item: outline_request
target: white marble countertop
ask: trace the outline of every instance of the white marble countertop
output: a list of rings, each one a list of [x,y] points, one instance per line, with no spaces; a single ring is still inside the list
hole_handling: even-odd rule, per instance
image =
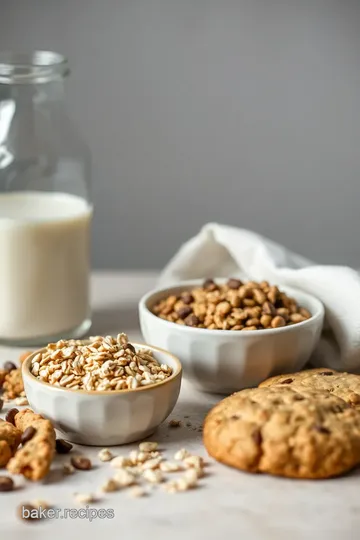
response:
[[[62,540],[66,538],[84,537],[97,538],[101,535],[122,540],[134,540],[146,538],[160,540],[176,539],[217,540],[232,536],[247,540],[335,540],[358,539],[360,527],[360,492],[359,471],[338,479],[323,481],[297,481],[242,473],[211,461],[208,476],[202,480],[199,488],[188,492],[170,495],[156,488],[148,497],[131,499],[125,490],[104,495],[95,508],[113,508],[116,516],[112,519],[59,519],[25,524],[17,518],[15,509],[21,503],[40,498],[60,509],[80,507],[74,500],[74,492],[94,493],[113,471],[107,463],[101,463],[97,457],[98,448],[78,447],[80,451],[92,458],[96,466],[92,472],[82,472],[63,478],[60,470],[61,462],[68,460],[66,456],[57,457],[50,474],[44,481],[34,484],[16,478],[19,488],[12,493],[0,493],[0,539],[43,539]],[[137,314],[137,301],[142,294],[155,285],[155,275],[140,273],[103,273],[94,276],[92,283],[93,291],[93,334],[116,333],[125,330],[134,341],[140,339]],[[184,447],[193,452],[205,456],[200,433],[196,427],[200,426],[205,414],[220,397],[196,392],[184,380],[179,401],[171,417],[182,420],[186,417],[183,427],[170,430],[165,422],[152,439],[160,443],[167,456],[172,456],[177,449]],[[0,348],[0,361],[17,359],[20,351],[16,349]],[[137,445],[113,448],[115,454],[125,454]],[[190,422],[193,427],[187,427],[185,422]]]

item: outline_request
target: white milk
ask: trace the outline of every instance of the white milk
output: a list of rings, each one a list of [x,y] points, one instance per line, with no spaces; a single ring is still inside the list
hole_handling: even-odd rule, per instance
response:
[[[89,233],[92,210],[85,200],[72,195],[58,193],[28,192],[0,193],[0,340],[34,340],[58,335],[74,329],[83,323],[88,318],[89,308]]]

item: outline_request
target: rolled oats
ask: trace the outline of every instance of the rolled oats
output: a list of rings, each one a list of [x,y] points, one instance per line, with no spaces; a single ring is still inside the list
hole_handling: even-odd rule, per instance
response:
[[[69,475],[73,474],[75,472],[75,468],[69,463],[65,463],[63,466],[63,470],[64,474]]]
[[[172,494],[178,492],[176,491],[180,491],[177,488],[177,483],[176,481],[172,481],[164,484],[163,487],[164,491],[165,491]]]
[[[19,406],[25,406],[29,404],[27,398],[25,397],[19,397],[15,399],[15,404]]]
[[[86,493],[80,494],[82,493],[79,493],[75,494],[75,499],[78,503],[83,504],[88,504],[94,502],[95,502],[95,500],[94,496],[90,493]]]
[[[153,458],[144,462],[142,466],[144,470],[147,469],[157,469],[159,466],[162,460],[162,457],[160,456],[156,458]]]
[[[119,390],[133,390],[137,388],[161,382],[172,375],[172,369],[164,364],[160,365],[149,350],[143,349],[136,351],[133,345],[129,343],[126,334],[119,334],[116,338],[109,336],[103,337],[97,336],[90,338],[90,343],[86,344],[79,340],[60,340],[56,343],[49,344],[43,353],[38,353],[32,360],[31,371],[34,376],[45,382],[64,388],[76,390],[96,391]],[[16,382],[18,370],[14,370],[5,376],[4,388],[10,393],[10,376]],[[16,390],[24,390],[20,386]],[[16,397],[14,393],[9,395]]]
[[[156,451],[158,447],[158,443],[156,442],[146,441],[139,444],[139,450],[143,452],[149,452]]]
[[[105,462],[110,461],[113,459],[113,455],[108,448],[103,448],[98,454],[100,461]]]
[[[301,322],[311,317],[311,313],[305,308],[298,306],[296,300],[286,295],[275,286],[271,286],[265,280],[259,283],[251,281],[243,284],[239,279],[232,278],[225,284],[217,284],[211,279],[206,280],[201,287],[197,287],[189,291],[185,291],[177,296],[172,295],[158,302],[153,308],[153,313],[164,319],[178,324],[201,328],[225,330],[244,331],[271,328],[277,328]]]
[[[132,488],[129,493],[131,497],[136,498],[138,498],[146,495],[147,493],[144,489],[139,486],[135,486],[137,487]]]
[[[159,467],[161,471],[168,473],[177,472],[181,471],[182,470],[182,466],[179,463],[175,462],[165,461],[161,463],[160,463]]]
[[[130,472],[125,469],[119,469],[115,475],[114,480],[122,487],[126,487],[134,484],[136,481],[135,475],[131,474]]]
[[[175,460],[179,461],[183,461],[183,460],[191,455],[185,448],[182,448],[175,453],[174,458]]]
[[[204,461],[202,457],[195,455],[190,455],[183,460],[185,467],[190,468],[202,468],[204,465]]]
[[[108,479],[101,487],[100,490],[103,492],[113,492],[119,490],[119,484],[116,480],[112,479]]]
[[[39,509],[48,509],[52,508],[51,503],[50,505],[47,501],[39,499],[34,499],[36,500],[31,501],[31,504],[34,508]]]
[[[198,478],[199,478],[197,470],[193,468],[189,469],[184,473],[183,480],[188,483],[188,487],[194,487],[198,482]]]
[[[161,483],[163,480],[163,475],[161,470],[157,470],[147,469],[143,472],[142,477],[150,483],[157,484]]]
[[[127,467],[132,465],[132,462],[128,457],[124,456],[117,456],[111,460],[111,466],[115,468],[122,468]]]

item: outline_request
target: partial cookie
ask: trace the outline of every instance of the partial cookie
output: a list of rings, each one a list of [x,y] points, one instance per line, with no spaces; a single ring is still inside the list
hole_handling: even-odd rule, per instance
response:
[[[23,381],[22,377],[21,368],[19,368],[6,373],[5,376],[3,386],[4,393],[3,397],[4,401],[8,401],[16,398],[21,396],[25,396]]]
[[[334,370],[326,368],[319,368],[299,372],[291,374],[287,374],[273,377],[262,382],[258,387],[283,386],[297,386],[310,389],[327,391],[343,399],[348,403],[354,406],[360,407],[360,375],[357,375],[344,372],[338,372]]]
[[[44,419],[41,415],[35,414],[31,409],[26,409],[17,413],[15,417],[15,426],[23,432],[29,427],[35,428],[35,433],[31,439],[21,448],[9,462],[7,467],[10,472],[16,474],[22,474],[27,478],[34,481],[42,479],[49,471],[55,450],[55,433],[51,421]]]
[[[4,467],[8,462],[15,452],[20,443],[21,437],[21,431],[12,425],[11,423],[0,420],[0,467]]]
[[[3,369],[0,369],[0,390],[2,389],[4,381],[5,381],[5,376],[6,378],[7,371]]]
[[[343,400],[325,391],[315,391],[305,388],[275,387],[243,390],[223,400],[212,409],[205,420],[203,436],[205,446],[210,455],[222,463],[250,472],[260,472],[296,478],[325,478],[340,475],[360,464],[360,412],[351,407]]]

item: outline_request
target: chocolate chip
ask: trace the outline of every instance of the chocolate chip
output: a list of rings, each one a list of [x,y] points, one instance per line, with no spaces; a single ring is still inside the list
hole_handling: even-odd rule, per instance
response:
[[[342,412],[346,409],[350,407],[349,406],[348,404],[344,404],[343,406],[337,405],[335,405],[331,407],[331,411],[334,413],[338,413]]]
[[[262,435],[260,431],[261,430],[257,430],[252,433],[252,437],[256,445],[261,445],[262,441]]]
[[[23,432],[21,436],[21,444],[24,445],[31,440],[34,436],[36,432],[36,429],[32,426],[28,426]]]
[[[62,454],[66,454],[70,452],[73,447],[73,445],[63,439],[56,439],[56,449],[57,453]]]
[[[235,414],[231,416],[230,419],[231,420],[237,420],[241,418],[240,415]]]
[[[212,291],[216,290],[218,287],[214,281],[213,279],[206,279],[203,284],[203,288],[206,290],[211,292]]]
[[[124,350],[129,349],[131,352],[136,353],[136,351],[133,345],[129,343],[127,343],[122,346]]]
[[[234,278],[230,278],[227,283],[227,286],[231,289],[238,289],[242,286],[242,282],[239,280]]]
[[[92,468],[92,464],[90,460],[90,459],[87,458],[82,456],[76,456],[71,458],[71,463],[73,467],[79,470],[89,470]]]
[[[32,439],[36,432],[36,429],[32,426],[27,427],[25,430],[22,434],[21,439],[21,444],[24,445],[29,441]]]
[[[305,399],[304,397],[298,394],[295,394],[293,399],[296,401],[301,401]]]
[[[11,408],[7,413],[5,417],[5,421],[6,421],[14,425],[16,424],[14,422],[16,414],[20,411],[16,408]]]
[[[0,397],[0,412],[2,410],[4,403],[4,402]]]
[[[17,514],[20,519],[31,522],[31,521],[35,521],[39,519],[38,510],[32,505],[28,503],[23,503],[17,507]]]
[[[192,308],[188,306],[185,306],[181,308],[177,311],[179,318],[184,319],[189,316],[192,312]]]
[[[320,372],[319,375],[325,376],[329,376],[334,375],[334,373],[329,371],[323,371],[325,372]]]
[[[194,302],[194,298],[192,294],[188,293],[186,293],[181,296],[181,298],[182,302],[187,305],[192,304],[190,303]]]
[[[17,367],[13,362],[9,361],[8,361],[4,363],[4,370],[9,372],[14,370],[18,368]]]
[[[185,321],[186,325],[195,327],[200,324],[200,320],[193,314],[189,316],[185,319]]]
[[[8,492],[13,490],[14,488],[14,484],[13,479],[7,476],[0,476],[0,492]]]
[[[330,430],[323,426],[319,425],[315,425],[314,424],[313,429],[320,433],[326,434],[330,434]]]
[[[292,378],[288,378],[280,382],[280,384],[289,384],[293,382],[293,379]]]
[[[272,315],[272,316],[276,315],[276,311],[277,312],[275,307],[271,302],[267,301],[263,304],[262,309],[263,313],[268,315]]]

